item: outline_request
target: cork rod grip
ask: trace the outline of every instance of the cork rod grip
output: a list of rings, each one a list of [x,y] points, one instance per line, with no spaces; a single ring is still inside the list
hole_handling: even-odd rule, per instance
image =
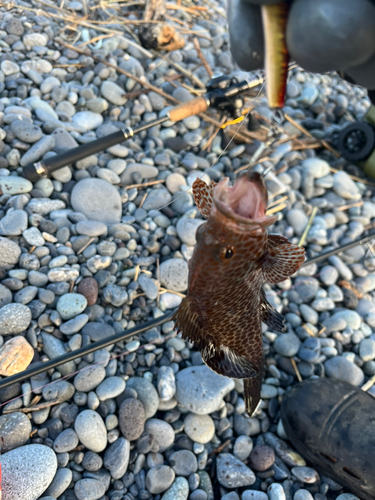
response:
[[[202,96],[186,103],[180,105],[169,111],[168,115],[172,121],[177,122],[185,118],[199,114],[205,112],[208,108],[208,104],[205,97]]]

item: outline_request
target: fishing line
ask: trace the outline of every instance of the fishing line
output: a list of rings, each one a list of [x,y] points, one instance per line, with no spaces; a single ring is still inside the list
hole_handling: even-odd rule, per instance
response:
[[[200,177],[196,177],[203,181],[203,178],[206,174],[208,170],[215,166],[226,152],[232,143],[244,124],[245,120],[248,116],[252,110],[255,104],[259,98],[265,86],[265,82],[263,82],[260,89],[257,94],[252,103],[253,107],[247,110],[246,114],[244,115],[244,119],[240,122],[238,127],[233,135],[224,149],[220,154],[216,160],[210,167],[206,168]],[[173,200],[164,205],[156,210],[161,210],[165,208],[173,203],[179,199],[191,189],[190,185],[187,190],[182,192]]]

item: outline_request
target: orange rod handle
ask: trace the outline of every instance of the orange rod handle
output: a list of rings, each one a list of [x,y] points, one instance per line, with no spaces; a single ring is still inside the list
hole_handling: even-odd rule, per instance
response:
[[[191,101],[182,104],[176,107],[169,111],[168,116],[172,121],[177,122],[185,118],[199,114],[208,110],[209,104],[205,97],[201,96]]]

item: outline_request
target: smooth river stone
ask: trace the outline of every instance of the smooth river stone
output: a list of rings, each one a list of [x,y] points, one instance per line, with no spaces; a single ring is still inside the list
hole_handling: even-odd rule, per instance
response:
[[[111,184],[101,179],[88,178],[82,180],[76,184],[71,193],[71,203],[74,210],[83,213],[90,220],[99,221],[108,224],[117,223],[121,220],[122,208],[121,198],[118,190]]]
[[[0,176],[0,195],[5,194],[14,195],[19,194],[26,193],[30,192],[33,188],[32,183],[28,180],[21,177],[9,176]]]
[[[4,343],[4,344],[0,350],[0,375],[6,376],[10,376],[23,371],[29,366],[34,356],[34,350],[24,337],[20,336],[17,336]]]
[[[31,444],[10,451],[1,455],[0,459],[2,472],[1,490],[2,496],[2,500],[36,500],[40,498],[43,493],[51,483],[55,475],[57,468],[57,459],[53,450],[47,446],[36,444]]]

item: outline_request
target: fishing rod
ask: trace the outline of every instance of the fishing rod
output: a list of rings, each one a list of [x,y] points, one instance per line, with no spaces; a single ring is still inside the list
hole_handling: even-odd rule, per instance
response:
[[[59,155],[56,155],[42,161],[27,165],[23,170],[23,175],[29,180],[34,183],[42,178],[47,177],[53,172],[99,152],[121,143],[146,130],[170,120],[174,122],[180,121],[191,116],[206,112],[211,107],[227,111],[236,116],[243,103],[237,101],[241,95],[263,83],[263,79],[246,80],[239,82],[234,78],[227,76],[219,76],[212,79],[207,86],[207,92],[204,94],[186,103],[181,104],[173,108],[164,116],[135,128],[127,127],[93,141],[69,150]]]
[[[102,348],[104,348],[133,336],[138,335],[152,328],[159,326],[172,319],[175,310],[143,324],[93,343],[89,345],[76,350],[54,358],[49,361],[39,363],[32,367],[24,371],[6,378],[0,381],[0,390],[5,388],[15,383],[24,381],[24,380],[59,366],[63,364],[96,351]],[[368,235],[360,238],[349,243],[320,254],[317,256],[306,261],[301,267],[304,267],[326,259],[334,255],[348,250],[358,245],[364,244],[375,237],[375,230]]]

